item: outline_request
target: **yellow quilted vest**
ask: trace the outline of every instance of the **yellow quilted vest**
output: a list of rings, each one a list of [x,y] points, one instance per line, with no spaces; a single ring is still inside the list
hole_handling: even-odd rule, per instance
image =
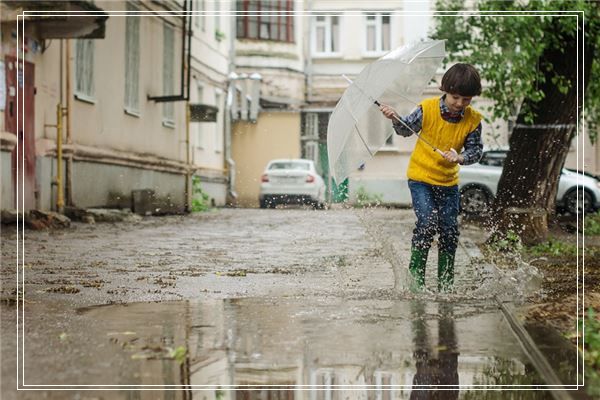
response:
[[[446,122],[441,116],[439,101],[439,96],[425,100],[420,104],[423,110],[423,121],[420,136],[437,148],[443,151],[453,148],[459,153],[461,152],[467,135],[477,127],[481,120],[481,114],[469,106],[465,110],[462,120],[457,123]],[[414,150],[411,156],[407,172],[407,177],[412,180],[440,186],[453,186],[458,184],[458,174],[459,168],[458,164],[450,163],[421,140],[417,140]]]

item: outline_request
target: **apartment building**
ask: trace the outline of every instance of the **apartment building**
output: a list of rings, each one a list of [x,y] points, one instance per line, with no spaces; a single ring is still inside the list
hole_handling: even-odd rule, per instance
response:
[[[229,30],[230,16],[219,14],[219,2],[188,1],[138,1],[52,2],[52,11],[83,11],[79,16],[31,14],[25,17],[24,53],[17,56],[17,15],[24,10],[37,11],[31,2],[3,2],[2,45],[6,100],[2,102],[2,208],[16,208],[18,162],[17,137],[22,136],[21,149],[25,148],[25,177],[19,180],[24,186],[24,209],[61,209],[65,206],[131,208],[140,213],[162,213],[181,212],[187,209],[192,196],[192,175],[196,177],[213,205],[225,205],[227,182],[224,165],[224,124],[230,42],[223,33]],[[18,111],[26,117],[24,129],[17,125],[16,87],[22,84],[20,76],[25,76],[24,107]],[[62,133],[58,142],[56,132],[60,129]],[[24,72],[14,73],[16,65]]]
[[[353,203],[359,191],[380,197],[385,204],[408,205],[411,201],[407,184],[406,171],[411,152],[415,144],[416,137],[405,138],[392,134],[383,148],[378,151],[372,159],[366,161],[363,167],[353,172],[346,182],[336,182],[329,178],[326,144],[326,136],[329,117],[341,95],[348,85],[345,75],[351,79],[360,73],[365,66],[392,50],[409,43],[427,38],[432,24],[431,12],[435,2],[398,2],[374,1],[363,3],[328,1],[310,1],[314,15],[310,21],[310,43],[307,71],[307,101],[303,111],[303,156],[317,160],[329,185],[331,201],[342,201],[346,199]],[[501,120],[488,124],[484,122],[484,141],[490,146],[497,146],[501,143],[507,143],[507,126]],[[423,99],[441,94],[438,88],[444,70],[440,69],[432,83],[423,92]],[[480,98],[474,101],[474,107],[486,107],[490,101]]]
[[[257,206],[261,175],[268,161],[275,158],[298,158],[301,154],[300,142],[301,130],[301,109],[304,104],[305,82],[305,18],[302,13],[304,2],[295,0],[262,1],[258,0],[236,1],[235,33],[236,37],[234,58],[235,74],[232,80],[234,98],[240,99],[232,112],[232,157],[235,162],[235,190],[238,196],[238,204],[242,206]]]

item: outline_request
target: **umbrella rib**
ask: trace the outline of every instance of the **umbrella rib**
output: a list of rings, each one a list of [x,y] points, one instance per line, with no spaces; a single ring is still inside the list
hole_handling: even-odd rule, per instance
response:
[[[355,125],[356,131],[363,144],[369,153],[371,157],[375,155],[374,154],[370,149],[363,137],[358,126],[359,125]]]
[[[371,157],[375,155],[374,154],[370,149],[362,135],[358,126],[358,121],[354,115],[352,114],[354,113],[349,113],[352,118],[354,121],[354,126],[358,135],[362,142],[365,147],[369,153]],[[363,95],[367,96],[371,99],[373,98],[369,96],[368,96],[361,88],[356,85],[355,85]],[[349,80],[348,78],[344,76],[345,78]]]
[[[389,92],[397,96],[401,97],[411,103],[411,104],[418,105],[418,103],[411,99],[391,89],[385,89]]]

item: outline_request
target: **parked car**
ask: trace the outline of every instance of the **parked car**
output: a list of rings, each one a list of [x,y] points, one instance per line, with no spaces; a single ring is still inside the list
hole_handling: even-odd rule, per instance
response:
[[[260,208],[273,208],[278,204],[309,204],[316,208],[324,208],[326,188],[323,178],[317,173],[314,162],[306,159],[277,159],[269,162],[264,172],[261,177],[261,183],[259,197]]]
[[[508,150],[491,150],[484,152],[483,156],[479,163],[461,167],[459,189],[461,193],[461,211],[466,214],[480,214],[487,210],[496,194],[498,184],[502,171],[503,166]],[[600,181],[589,174],[578,173],[571,170],[563,169],[560,176],[559,185],[557,193],[556,204],[559,211],[566,211],[572,214],[580,212],[590,213],[600,208]],[[581,188],[577,192],[577,184]]]

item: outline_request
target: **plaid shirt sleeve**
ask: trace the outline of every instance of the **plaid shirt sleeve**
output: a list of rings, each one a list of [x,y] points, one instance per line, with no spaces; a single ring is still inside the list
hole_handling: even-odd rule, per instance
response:
[[[401,117],[401,120],[415,132],[419,132],[422,128],[423,111],[421,106],[418,106],[412,113],[405,117]],[[401,123],[396,120],[393,120],[393,126],[396,133],[404,137],[409,137],[414,133]]]
[[[477,162],[481,159],[483,150],[482,136],[482,126],[480,122],[479,125],[472,132],[468,134],[465,140],[463,152],[461,154],[465,160],[460,165],[468,165],[473,164]]]

